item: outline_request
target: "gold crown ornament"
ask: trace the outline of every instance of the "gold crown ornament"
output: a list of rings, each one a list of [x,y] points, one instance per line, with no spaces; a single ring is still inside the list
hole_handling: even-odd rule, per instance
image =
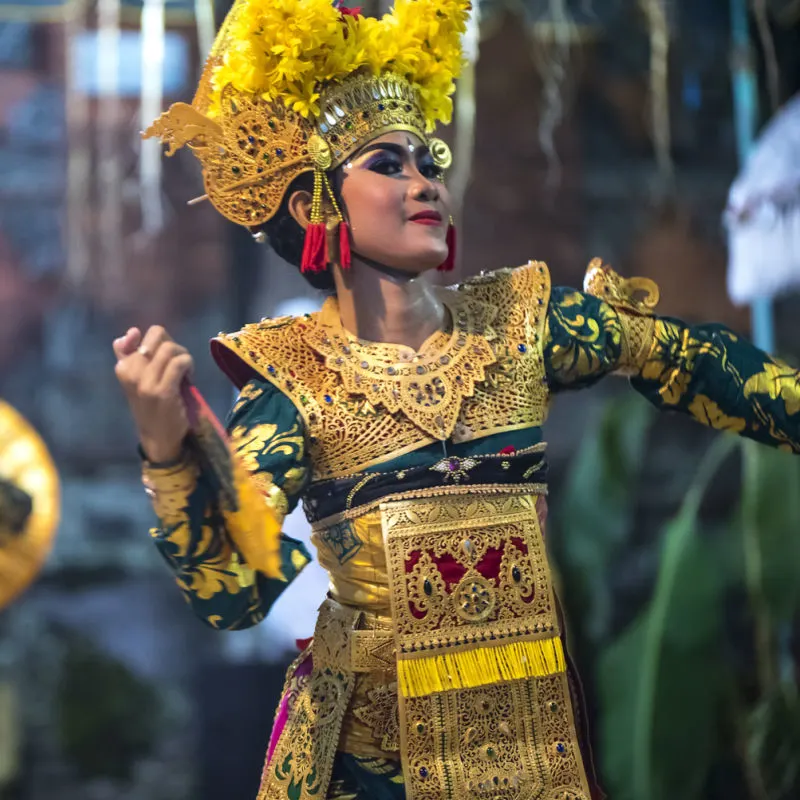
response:
[[[323,203],[327,196],[339,222],[340,266],[349,266],[349,232],[327,176],[366,142],[392,131],[408,131],[427,141],[436,164],[446,170],[453,159],[447,144],[431,135],[438,122],[449,123],[452,113],[452,96],[463,62],[461,43],[470,8],[469,0],[396,0],[394,8],[380,19],[361,16],[360,10],[334,6],[329,0],[236,0],[217,36],[192,104],[175,103],[141,135],[161,138],[170,156],[186,144],[201,162],[206,193],[215,208],[232,221],[252,229],[270,220],[276,214],[292,181],[302,173],[314,171],[313,201],[301,267],[305,272],[326,269],[328,258]]]

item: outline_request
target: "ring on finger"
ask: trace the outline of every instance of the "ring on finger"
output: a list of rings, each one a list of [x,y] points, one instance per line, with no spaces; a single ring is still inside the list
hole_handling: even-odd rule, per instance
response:
[[[143,356],[148,359],[152,356],[152,352],[146,345],[142,345],[137,348],[137,352]]]

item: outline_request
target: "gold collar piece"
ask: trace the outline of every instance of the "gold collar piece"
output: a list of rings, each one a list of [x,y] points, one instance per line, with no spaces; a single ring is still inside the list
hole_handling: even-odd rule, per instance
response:
[[[464,298],[452,290],[441,290],[439,296],[451,315],[452,331],[434,333],[418,351],[399,345],[371,342],[359,339],[345,330],[340,321],[338,304],[335,298],[328,298],[318,318],[318,324],[305,328],[305,341],[325,359],[326,367],[340,376],[343,390],[349,395],[361,395],[373,406],[382,406],[392,414],[399,412],[435,439],[448,439],[454,430],[464,399],[474,394],[476,384],[485,379],[484,369],[497,361],[491,342],[497,338],[491,324],[498,310],[487,303],[464,302]]]

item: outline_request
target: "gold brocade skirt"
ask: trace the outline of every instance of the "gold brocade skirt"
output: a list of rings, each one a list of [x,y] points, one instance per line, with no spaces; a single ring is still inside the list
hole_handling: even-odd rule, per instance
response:
[[[286,724],[266,769],[260,799],[284,797],[288,786],[303,787],[299,799],[324,796],[336,751],[401,759],[407,797],[413,800],[460,800],[485,797],[492,800],[589,800],[590,795],[576,729],[557,612],[534,495],[523,491],[482,494],[474,493],[399,500],[382,504],[379,510],[391,611],[387,618],[327,598],[320,611],[303,682],[297,684]],[[358,513],[330,524],[353,524],[352,536],[359,537]]]

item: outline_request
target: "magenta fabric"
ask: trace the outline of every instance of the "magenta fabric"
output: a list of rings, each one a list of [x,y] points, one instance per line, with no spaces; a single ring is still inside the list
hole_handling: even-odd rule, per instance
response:
[[[269,766],[275,749],[288,719],[290,701],[294,690],[290,682],[290,686],[281,699],[276,716],[268,747],[265,769]],[[313,656],[309,653],[307,657],[300,662],[291,676],[287,676],[290,680],[299,678],[310,674],[313,667]]]

